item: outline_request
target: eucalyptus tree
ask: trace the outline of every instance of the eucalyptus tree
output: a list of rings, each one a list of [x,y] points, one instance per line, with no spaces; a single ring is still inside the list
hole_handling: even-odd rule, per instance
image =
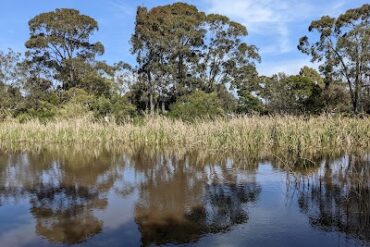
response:
[[[21,91],[20,91],[25,75],[22,64],[23,59],[21,54],[10,49],[6,52],[0,50],[0,116],[2,110],[13,110],[19,102],[21,98]]]
[[[245,89],[246,81],[252,78],[257,79],[257,74],[254,62],[260,60],[260,56],[258,55],[257,48],[242,41],[242,38],[246,37],[248,33],[246,27],[239,23],[231,21],[228,17],[216,14],[211,14],[206,17],[205,24],[207,28],[207,35],[206,35],[204,48],[200,55],[200,59],[198,61],[198,65],[201,79],[205,84],[205,90],[209,92],[213,91],[216,84],[228,84],[236,87],[240,89]]]
[[[131,39],[132,47],[132,53],[136,55],[139,68],[138,70],[139,74],[145,74],[148,86],[148,96],[150,103],[150,110],[154,111],[159,91],[162,95],[167,92],[176,91],[179,95],[184,90],[189,89],[190,85],[189,74],[191,76],[189,63],[194,63],[196,59],[195,49],[200,49],[203,41],[204,31],[201,27],[205,15],[197,10],[196,7],[183,3],[175,3],[175,4],[156,7],[149,10],[144,7],[139,7],[137,11],[135,31]]]
[[[22,65],[23,59],[21,53],[15,52],[11,49],[10,48],[7,52],[1,51],[0,52],[0,84],[7,85],[15,86],[20,85],[23,78],[23,72]]]
[[[240,90],[245,90],[251,85],[252,77],[256,83],[257,74],[254,62],[260,59],[255,46],[249,45],[241,40],[247,35],[246,27],[230,20],[225,16],[213,14],[207,15],[199,10],[194,6],[183,3],[177,3],[169,5],[156,7],[149,10],[144,7],[139,7],[137,11],[135,32],[131,38],[132,48],[132,53],[136,55],[139,67],[138,72],[145,75],[146,82],[142,86],[146,85],[151,111],[154,111],[155,105],[161,104],[163,111],[165,105],[173,102],[183,95],[188,95],[196,89],[212,92],[218,88],[214,86],[218,84],[233,86]]]
[[[349,90],[351,98],[353,111],[356,114],[363,111],[363,89],[370,86],[369,78],[370,74],[370,4],[365,4],[358,8],[348,10],[344,13],[335,18],[328,16],[321,17],[321,19],[313,21],[309,27],[309,32],[317,32],[320,36],[312,44],[307,36],[300,38],[299,42],[298,49],[312,57],[312,61],[317,62],[322,62],[320,69],[325,75],[326,84],[330,84],[330,82],[336,79],[345,81]]]
[[[55,79],[61,82],[61,88],[64,90],[78,86],[81,78],[79,69],[95,59],[96,55],[102,55],[104,52],[104,46],[99,42],[93,43],[90,39],[93,34],[98,30],[98,23],[92,18],[82,14],[77,10],[71,9],[57,9],[54,11],[40,14],[31,19],[29,22],[30,37],[26,44],[31,62],[38,63],[52,71]]]

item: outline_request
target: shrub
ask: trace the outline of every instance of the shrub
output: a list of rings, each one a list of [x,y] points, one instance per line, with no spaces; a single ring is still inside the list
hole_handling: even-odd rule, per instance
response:
[[[111,114],[112,110],[112,105],[109,99],[108,99],[103,96],[98,98],[92,103],[91,108],[93,110],[95,118],[101,118]]]
[[[325,108],[323,109],[327,112],[336,113],[350,113],[352,109],[351,108],[351,99],[349,94],[348,91],[344,85],[332,83],[324,92],[323,95],[323,99]],[[365,98],[365,102],[364,103],[366,107],[367,102]]]
[[[236,111],[238,114],[253,113],[266,113],[266,111],[261,101],[258,97],[251,95],[253,94],[248,93],[244,93],[239,97],[238,101],[238,105]]]
[[[130,119],[137,117],[137,108],[126,99],[128,98],[118,96],[111,101],[113,102],[112,109],[112,115],[114,116],[116,123],[120,124],[125,122]]]
[[[175,118],[179,118],[185,121],[193,121],[197,119],[212,119],[218,116],[222,116],[224,113],[221,102],[216,93],[210,93],[208,94],[202,91],[196,91],[191,94],[182,98],[171,106],[170,109],[171,110],[168,115]]]
[[[46,122],[53,119],[55,116],[57,112],[57,110],[56,106],[45,101],[39,101],[38,104],[37,108],[31,108],[17,115],[17,119],[18,119],[20,123],[24,123],[32,119],[36,118],[41,122]]]
[[[63,100],[66,101],[59,110],[57,114],[59,117],[67,119],[77,118],[86,115],[88,115],[90,107],[94,99],[94,97],[84,90],[82,89],[72,88],[65,92],[63,96]]]

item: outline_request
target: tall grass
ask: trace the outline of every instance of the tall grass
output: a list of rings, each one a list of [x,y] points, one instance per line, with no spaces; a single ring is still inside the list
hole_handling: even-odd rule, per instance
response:
[[[15,120],[10,120],[0,123],[0,148],[7,149],[31,148],[36,146],[53,144],[74,145],[130,146],[140,146],[198,149],[240,152],[267,152],[275,150],[298,153],[337,150],[366,149],[370,143],[370,118],[361,119],[344,117],[330,117],[324,116],[308,118],[287,116],[273,117],[240,117],[229,119],[222,119],[189,123],[162,117],[147,117],[140,124],[130,123],[119,125],[112,123],[95,122],[85,118],[73,120],[63,120],[44,123],[33,121],[21,124]]]

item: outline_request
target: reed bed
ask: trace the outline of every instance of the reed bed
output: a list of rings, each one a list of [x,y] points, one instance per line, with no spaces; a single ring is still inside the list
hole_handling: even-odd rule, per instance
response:
[[[87,118],[55,121],[44,123],[35,120],[25,123],[20,123],[15,120],[8,120],[0,123],[0,149],[29,149],[38,146],[54,144],[85,147],[92,146],[122,146],[131,147],[142,146],[168,148],[178,148],[241,152],[269,152],[275,150],[298,153],[303,152],[320,152],[334,150],[349,151],[355,149],[365,149],[369,147],[370,141],[370,118],[329,117],[323,116],[309,118],[288,116],[270,117],[238,117],[230,119],[220,119],[209,121],[199,121],[192,123],[169,119],[164,117],[146,117],[144,121],[139,124],[129,123],[118,125],[112,122],[106,123],[92,121]]]

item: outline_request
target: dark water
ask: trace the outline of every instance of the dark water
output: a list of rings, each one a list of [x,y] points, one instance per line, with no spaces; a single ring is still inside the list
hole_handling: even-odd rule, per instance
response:
[[[142,151],[121,153],[95,152],[77,153],[66,150],[60,152],[52,151],[0,153],[0,246],[12,247],[23,246],[62,246],[66,245],[89,246],[148,246],[152,245],[230,246],[370,246],[370,158],[366,155],[339,155],[335,157],[318,156],[311,159],[297,159],[294,169],[287,168],[286,163],[277,158],[263,160],[233,157],[218,157],[192,153],[177,154],[149,153]]]

